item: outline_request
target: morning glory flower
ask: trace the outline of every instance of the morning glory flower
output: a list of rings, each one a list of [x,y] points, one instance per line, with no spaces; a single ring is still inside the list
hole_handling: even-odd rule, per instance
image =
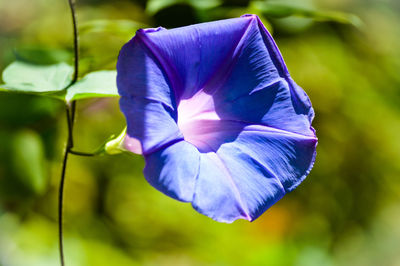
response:
[[[190,202],[197,211],[217,221],[230,223],[237,219],[254,220],[286,194],[298,186],[309,173],[315,160],[317,139],[311,124],[314,114],[309,97],[291,78],[281,55],[274,41],[257,16],[246,15],[239,18],[230,19],[194,25],[168,30],[160,27],[138,30],[134,38],[124,45],[120,53],[117,65],[117,83],[120,96],[120,107],[127,120],[127,134],[124,140],[125,149],[144,156],[145,160],[144,176],[151,185],[172,198],[185,202]]]

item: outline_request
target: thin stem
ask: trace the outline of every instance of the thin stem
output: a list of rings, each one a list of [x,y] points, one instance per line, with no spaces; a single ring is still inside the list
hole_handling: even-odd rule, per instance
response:
[[[82,152],[73,150],[70,150],[69,153],[80,156],[85,156],[90,157],[98,155],[95,153]]]
[[[68,128],[67,145],[65,149],[61,175],[60,180],[59,190],[58,209],[58,216],[59,238],[59,244],[60,260],[61,266],[65,265],[64,257],[63,242],[63,201],[66,171],[67,162],[69,153],[71,153],[71,149],[73,148],[73,122],[71,114],[72,112],[71,108],[67,103],[66,108],[66,116]]]
[[[63,243],[63,228],[62,224],[63,220],[63,198],[64,190],[65,178],[67,162],[68,158],[69,150],[68,146],[67,146],[64,153],[64,157],[62,166],[61,179],[60,178],[59,192],[58,197],[59,195],[58,204],[58,214],[59,220],[58,218],[59,232],[59,243],[60,261],[62,266],[66,265],[65,264],[64,260]],[[68,113],[67,115],[67,120],[68,118]]]
[[[67,0],[69,1],[69,5],[72,17],[73,28],[74,42],[74,73],[73,78],[71,82],[71,84],[73,84],[77,81],[78,77],[79,69],[79,54],[78,35],[78,31],[76,15],[75,4],[75,0]]]
[[[65,265],[64,257],[63,242],[63,201],[65,180],[66,172],[66,168],[68,159],[68,155],[71,151],[73,147],[73,128],[75,117],[76,106],[76,102],[72,101],[70,105],[67,102],[66,107],[66,116],[68,128],[67,146],[65,150],[64,155],[61,174],[60,181],[59,191],[58,208],[58,218],[59,240],[59,244],[60,260],[61,266]],[[76,17],[75,4],[75,0],[68,0],[71,13],[72,17],[73,30],[74,42],[74,72],[73,77],[70,84],[65,88],[67,89],[71,86],[77,81],[79,72],[79,57],[78,34],[78,30]]]
[[[67,148],[68,152],[70,152],[70,150],[73,146],[73,128],[74,120],[72,117],[72,104],[70,107],[67,103],[66,107],[67,123],[68,127]]]

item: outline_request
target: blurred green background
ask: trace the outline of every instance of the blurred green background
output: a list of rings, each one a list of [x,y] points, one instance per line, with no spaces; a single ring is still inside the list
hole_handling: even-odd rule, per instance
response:
[[[91,158],[71,156],[68,167],[65,196],[65,252],[67,265],[75,266],[128,265],[296,265],[300,266],[327,265],[400,265],[400,48],[400,3],[396,0],[298,0],[294,1],[186,0],[179,1],[169,0],[77,0],[81,48],[81,74],[100,69],[114,69],[119,48],[132,37],[138,27],[156,26],[173,27],[253,13],[258,14],[273,35],[295,81],[303,87],[310,97],[316,112],[314,123],[319,139],[316,164],[308,178],[293,192],[287,195],[253,223],[238,221],[232,224],[221,224],[197,213],[190,206],[168,198],[148,185],[141,173],[145,161],[139,156],[120,155]],[[0,266],[58,265],[57,212],[57,197],[62,155],[67,131],[63,103],[49,98],[0,92]],[[0,72],[15,59],[42,64],[49,64],[62,61],[72,64],[72,29],[67,0],[0,0]],[[118,98],[79,101],[75,131],[76,150],[92,151],[111,135],[122,131],[125,121],[118,107]]]

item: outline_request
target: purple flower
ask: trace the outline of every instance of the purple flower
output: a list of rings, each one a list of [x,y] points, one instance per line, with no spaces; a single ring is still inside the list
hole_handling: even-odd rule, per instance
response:
[[[314,114],[310,101],[306,94],[291,78],[276,44],[257,16],[246,15],[239,18],[217,21],[168,30],[161,28],[139,30],[134,38],[122,48],[117,65],[117,85],[121,96],[120,107],[127,119],[127,133],[124,144],[127,150],[144,155],[146,163],[144,174],[150,184],[167,195],[178,200],[191,203],[197,211],[218,221],[229,223],[240,218],[252,221],[281,198],[300,184],[310,171],[315,160],[317,139],[311,124]]]

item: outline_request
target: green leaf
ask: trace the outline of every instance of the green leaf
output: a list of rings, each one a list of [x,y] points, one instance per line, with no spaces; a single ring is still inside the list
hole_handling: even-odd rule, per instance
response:
[[[149,0],[147,3],[146,11],[149,15],[153,15],[162,10],[173,5],[178,4],[187,4],[192,6],[196,9],[209,9],[214,8],[222,4],[222,1],[218,0],[203,0],[201,1],[197,0]]]
[[[116,71],[96,71],[88,74],[82,79],[70,87],[67,91],[64,99],[68,102],[73,100],[77,100],[86,98],[107,97],[115,97],[119,96],[116,84]]]
[[[116,71],[97,71],[88,74],[67,89],[64,89],[71,83],[71,76],[73,72],[73,68],[65,63],[47,66],[39,65],[34,65],[17,61],[8,66],[3,73],[3,79],[6,83],[0,86],[0,90],[4,91],[22,93],[43,95],[53,97],[67,102],[80,99],[102,97],[114,97],[118,96],[116,84]]]
[[[31,191],[37,194],[42,194],[46,188],[48,181],[48,176],[46,173],[44,150],[44,145],[39,135],[35,132],[26,130],[16,133],[12,142],[13,147],[11,156],[12,158],[12,164],[15,172],[20,182]]]
[[[355,15],[336,11],[323,11],[311,9],[287,3],[256,1],[250,3],[254,9],[259,11],[262,14],[267,17],[278,18],[283,18],[293,16],[311,18],[318,21],[330,21],[347,24],[351,24],[358,27],[362,24],[361,20]]]
[[[82,23],[79,28],[80,30],[80,34],[97,33],[110,33],[115,35],[130,36],[140,28],[144,28],[149,26],[142,23],[130,20],[93,20]]]
[[[63,90],[71,81],[71,76],[73,72],[73,68],[65,63],[61,63],[49,66],[41,65],[35,65],[16,61],[7,67],[4,71],[2,77],[5,84],[0,86],[3,91],[9,91],[29,93],[49,93]]]

